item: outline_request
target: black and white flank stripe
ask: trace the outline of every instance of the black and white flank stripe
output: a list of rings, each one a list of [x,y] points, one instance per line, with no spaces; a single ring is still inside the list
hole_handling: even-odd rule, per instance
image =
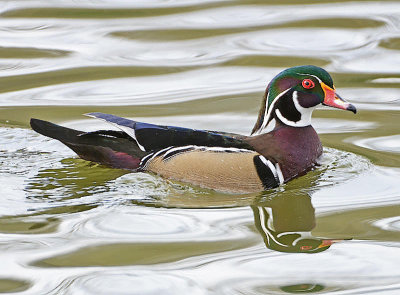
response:
[[[284,183],[284,178],[281,171],[280,167],[278,163],[274,165],[274,164],[263,156],[262,155],[258,155],[253,158],[254,164],[256,168],[259,177],[263,184],[264,188],[270,188],[278,186]]]
[[[146,170],[147,166],[156,158],[160,158],[164,163],[179,155],[190,152],[195,151],[218,153],[254,153],[254,151],[246,149],[235,148],[217,147],[211,147],[191,145],[176,147],[171,146],[149,154],[142,158],[140,165],[140,169]],[[284,178],[281,171],[279,164],[274,164],[263,156],[261,155],[256,155],[253,159],[254,165],[258,175],[265,189],[276,187],[284,183]]]
[[[167,161],[178,155],[189,152],[194,151],[212,152],[225,153],[250,153],[255,152],[250,150],[237,148],[213,147],[200,146],[192,145],[185,146],[175,147],[171,146],[163,149],[149,154],[141,159],[140,168],[146,168],[147,164],[157,157],[162,157],[162,161]]]

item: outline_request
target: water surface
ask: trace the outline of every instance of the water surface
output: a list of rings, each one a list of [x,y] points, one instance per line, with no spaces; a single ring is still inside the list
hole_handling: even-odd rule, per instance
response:
[[[45,294],[283,294],[291,293],[354,294],[398,294],[400,290],[400,134],[400,3],[396,1],[278,1],[161,1],[38,1],[2,1],[0,8],[0,193],[0,293]],[[69,149],[30,130],[28,123],[32,116],[78,129],[91,130],[110,127],[81,115],[88,112],[100,111],[149,122],[248,134],[255,122],[262,95],[267,82],[284,68],[303,64],[322,66],[332,74],[339,93],[357,106],[358,114],[329,109],[316,109],[313,122],[325,147],[325,153],[317,169],[279,188],[258,194],[238,195],[223,194],[161,179],[157,176],[112,169],[78,159]]]

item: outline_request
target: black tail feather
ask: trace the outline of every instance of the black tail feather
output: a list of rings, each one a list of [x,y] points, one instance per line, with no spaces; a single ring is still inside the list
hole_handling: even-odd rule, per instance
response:
[[[37,132],[48,137],[59,140],[63,142],[72,142],[76,141],[76,136],[77,136],[84,133],[84,132],[64,127],[55,124],[50,122],[37,119],[31,118],[30,123],[32,129]]]
[[[105,131],[88,132],[88,133],[64,127],[42,120],[32,118],[30,122],[32,129],[41,134],[60,141],[70,148],[75,152],[83,159],[107,165],[115,168],[132,169],[137,169],[140,163],[140,159],[147,154],[140,150],[136,142],[125,133],[121,131],[103,130]]]

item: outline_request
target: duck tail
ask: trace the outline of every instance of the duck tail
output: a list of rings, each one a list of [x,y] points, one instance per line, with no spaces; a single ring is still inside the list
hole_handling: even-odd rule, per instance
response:
[[[139,168],[141,158],[147,154],[140,149],[135,140],[122,131],[106,130],[101,130],[93,132],[85,132],[68,128],[49,122],[32,118],[30,124],[33,130],[43,135],[60,141],[71,149],[82,159],[95,162],[116,168],[135,170]]]

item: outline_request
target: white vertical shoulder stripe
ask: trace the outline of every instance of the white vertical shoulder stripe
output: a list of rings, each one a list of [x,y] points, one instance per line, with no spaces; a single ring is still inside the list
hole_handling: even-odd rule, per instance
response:
[[[284,182],[284,177],[281,170],[279,163],[276,163],[276,170],[279,180],[280,184],[283,184]]]
[[[321,83],[322,81],[318,76],[311,74],[298,73],[296,74],[302,75],[311,76],[315,78]]]
[[[263,156],[260,155],[259,157],[264,164],[269,167],[269,168],[273,174],[276,180],[280,182],[279,177],[279,176],[276,169],[272,163],[272,162],[268,160]]]
[[[303,127],[311,125],[311,116],[313,111],[316,107],[317,106],[313,107],[305,108],[301,106],[298,100],[298,94],[296,90],[294,93],[293,91],[293,97],[292,97],[294,105],[297,111],[300,113],[301,117],[299,121],[295,122],[288,119],[283,116],[279,109],[276,109],[275,112],[280,121],[289,126],[296,127]]]

